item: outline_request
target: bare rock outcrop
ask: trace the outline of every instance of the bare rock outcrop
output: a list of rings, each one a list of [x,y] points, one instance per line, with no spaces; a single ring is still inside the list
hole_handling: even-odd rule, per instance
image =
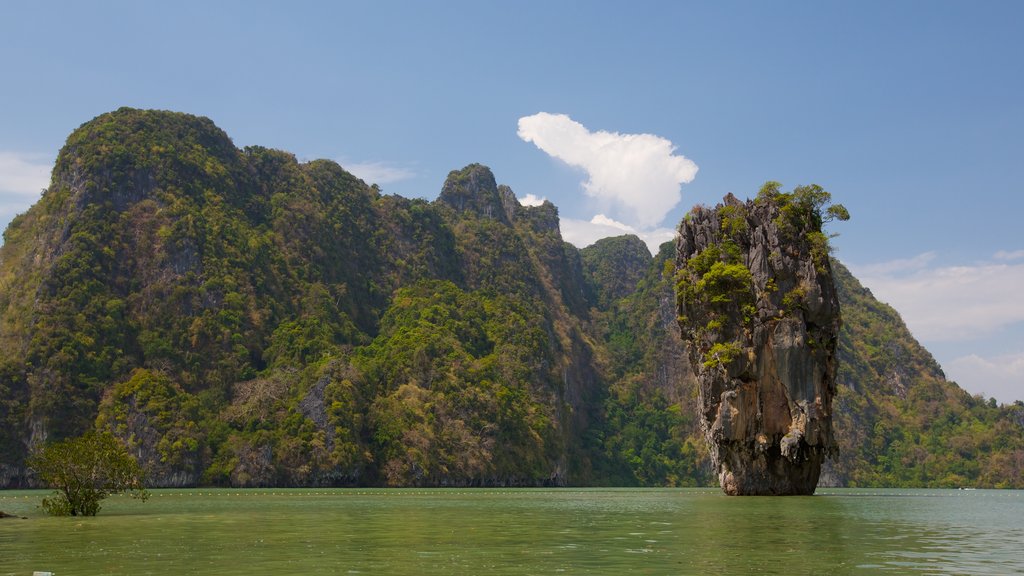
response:
[[[699,385],[700,421],[722,489],[731,495],[778,495],[814,493],[823,461],[837,450],[832,428],[832,400],[835,393],[836,349],[840,325],[840,309],[829,262],[827,237],[821,232],[823,206],[829,195],[818,187],[802,187],[788,194],[778,192],[777,187],[767,186],[756,199],[742,203],[730,194],[716,209],[697,207],[682,221],[677,247],[677,304],[680,326]]]

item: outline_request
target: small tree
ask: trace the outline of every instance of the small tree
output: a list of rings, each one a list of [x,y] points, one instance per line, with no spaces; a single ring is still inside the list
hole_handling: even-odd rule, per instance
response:
[[[57,491],[53,497],[43,499],[43,508],[52,515],[93,516],[100,510],[100,501],[110,495],[127,491],[134,497],[144,500],[149,496],[144,487],[142,468],[121,443],[109,432],[89,432],[82,436],[48,445],[29,459],[29,466],[36,471],[42,481]]]

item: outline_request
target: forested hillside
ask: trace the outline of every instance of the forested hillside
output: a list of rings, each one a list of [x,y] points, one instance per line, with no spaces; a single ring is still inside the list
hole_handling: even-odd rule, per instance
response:
[[[913,337],[894,309],[876,300],[842,264],[832,261],[845,322],[839,344],[838,394],[833,407],[841,453],[833,468],[837,483],[863,486],[1024,487],[1024,401],[1000,406],[995,400],[972,396],[946,379],[935,359]]]
[[[100,116],[71,133],[56,162],[50,186],[36,205],[9,224],[0,258],[0,486],[20,486],[32,481],[23,461],[39,445],[97,428],[110,429],[142,460],[154,485],[696,485],[711,481],[696,422],[694,386],[675,320],[674,246],[667,243],[653,259],[636,237],[609,238],[580,251],[562,240],[555,206],[526,207],[482,165],[451,172],[435,202],[386,195],[327,160],[300,163],[290,153],[259,147],[238,148],[210,120],[179,113],[123,109]],[[873,299],[841,265],[834,264],[845,319],[835,412],[841,452],[828,477],[836,483],[1021,486],[1024,460],[1024,405],[1000,406],[972,397],[944,379],[933,359],[911,337],[894,311]]]

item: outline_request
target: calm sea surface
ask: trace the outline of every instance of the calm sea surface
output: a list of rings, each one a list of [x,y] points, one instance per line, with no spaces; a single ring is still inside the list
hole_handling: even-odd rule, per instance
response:
[[[937,574],[1024,574],[1024,491],[881,490],[823,489],[813,497],[729,497],[710,489],[405,490],[157,490],[145,504],[123,497],[110,498],[95,518],[47,518],[38,507],[44,491],[0,491],[0,511],[29,516],[29,520],[0,519],[0,574],[31,575],[33,571],[52,571],[58,576],[114,574],[415,574],[870,574],[879,572]]]

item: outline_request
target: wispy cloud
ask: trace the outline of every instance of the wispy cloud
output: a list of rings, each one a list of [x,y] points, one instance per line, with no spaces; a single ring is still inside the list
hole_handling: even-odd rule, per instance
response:
[[[971,354],[957,358],[942,367],[951,380],[964,384],[969,382],[972,392],[979,393],[986,397],[993,397],[1002,402],[1007,403],[1024,398],[1024,352],[1019,353],[989,357],[983,357],[977,354]]]
[[[53,162],[53,158],[43,155],[4,151],[0,151],[0,193],[9,196],[36,197],[48,185]]]
[[[947,351],[946,358],[936,355],[947,376],[969,391],[1007,402],[1024,398],[1024,342],[1019,341],[1020,328],[1024,325],[1024,301],[1019,294],[1024,282],[1024,253],[1000,251],[991,260],[965,265],[938,265],[936,253],[925,253],[913,258],[862,266],[851,266],[851,270],[878,299],[892,305],[900,314],[912,332],[923,344]],[[1007,354],[989,354],[995,348],[1006,350],[1007,345],[1019,351]]]
[[[0,151],[0,229],[5,229],[8,223],[16,214],[26,211],[40,196],[42,190],[48,186],[54,158],[45,155],[6,151]]]
[[[628,234],[633,234],[641,238],[647,245],[652,254],[656,254],[661,244],[674,238],[675,230],[667,228],[657,228],[649,230],[638,230],[626,224],[614,220],[602,214],[598,214],[589,221],[566,218],[562,218],[560,222],[561,234],[566,241],[580,248],[586,247],[603,238]]]
[[[416,173],[409,169],[390,162],[378,161],[369,161],[371,162],[341,163],[344,168],[364,181],[371,184],[386,184],[410,179],[415,177]]]
[[[518,136],[525,141],[531,142],[549,155],[586,172],[588,178],[582,184],[587,195],[597,200],[603,209],[619,220],[639,229],[649,229],[660,224],[665,217],[681,200],[680,186],[693,180],[698,170],[697,165],[686,157],[675,154],[676,147],[670,140],[651,134],[625,134],[603,131],[592,132],[566,115],[542,112],[531,116],[520,118],[518,122]]]
[[[904,275],[909,272],[915,272],[926,268],[930,262],[934,261],[937,255],[935,252],[927,252],[910,258],[898,259],[866,265],[857,267],[858,277],[864,276],[869,277],[890,276],[896,274]]]
[[[1020,250],[1010,251],[1000,250],[994,254],[994,258],[997,260],[1009,261],[1014,260],[1024,259],[1024,250]]]
[[[911,259],[851,268],[864,285],[870,288],[877,298],[888,303],[898,310],[916,337],[925,341],[945,342],[962,341],[989,335],[1005,327],[1024,321],[1024,301],[1020,294],[1020,287],[1024,285],[1024,263],[986,262],[963,266],[934,266],[935,254],[927,253]]]

